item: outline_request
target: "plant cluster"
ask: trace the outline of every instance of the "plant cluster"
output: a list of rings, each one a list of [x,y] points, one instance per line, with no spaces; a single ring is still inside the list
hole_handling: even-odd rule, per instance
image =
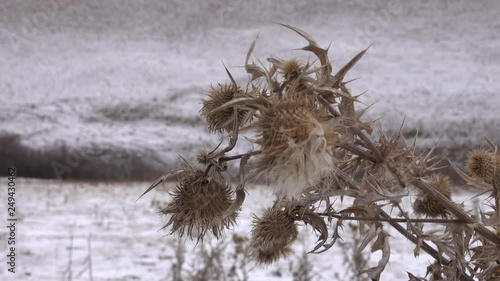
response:
[[[251,45],[245,59],[245,69],[250,77],[246,87],[241,87],[226,70],[231,82],[219,84],[209,90],[200,113],[206,120],[209,131],[224,136],[226,140],[210,152],[199,151],[196,164],[185,161],[181,168],[166,173],[153,183],[142,195],[175,176],[179,177],[178,186],[171,192],[172,200],[162,212],[171,215],[166,227],[171,227],[171,233],[200,241],[209,231],[217,238],[234,223],[247,194],[244,186],[257,180],[265,180],[276,192],[275,203],[255,218],[247,253],[259,263],[268,264],[286,256],[297,237],[298,227],[311,226],[319,239],[311,253],[324,252],[332,247],[340,237],[345,221],[357,221],[356,229],[359,234],[358,255],[371,244],[371,252],[382,251],[377,266],[359,271],[373,280],[378,280],[390,259],[391,250],[387,228],[393,228],[415,244],[415,256],[423,250],[435,259],[435,263],[428,267],[426,277],[417,277],[409,273],[410,280],[498,280],[500,273],[500,194],[500,157],[494,143],[488,139],[489,148],[475,150],[469,153],[467,163],[469,171],[462,172],[452,164],[467,183],[483,188],[494,200],[485,203],[485,211],[476,216],[459,204],[452,201],[452,185],[448,177],[437,172],[439,168],[432,150],[425,152],[417,149],[416,136],[412,142],[407,142],[400,130],[389,135],[382,130],[374,135],[374,122],[363,117],[367,108],[360,108],[359,96],[351,94],[344,77],[368,50],[363,50],[335,73],[326,48],[321,48],[312,37],[300,29],[283,24],[285,28],[292,30],[308,41],[308,46],[301,48],[317,57],[317,61],[303,61],[297,58],[268,57],[266,66],[251,59],[257,38]],[[238,155],[232,151],[242,141],[253,143],[254,149]],[[229,183],[228,162],[237,161],[239,170],[234,182]],[[353,198],[349,206],[338,209],[335,202],[345,197]],[[402,206],[402,198],[413,197],[412,211]]]

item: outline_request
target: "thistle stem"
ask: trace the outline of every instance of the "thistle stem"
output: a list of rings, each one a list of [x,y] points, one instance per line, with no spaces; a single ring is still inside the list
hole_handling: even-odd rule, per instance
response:
[[[248,155],[248,156],[252,156],[257,155],[261,153],[261,150],[257,150],[255,151],[251,151],[247,153],[240,154],[231,156],[226,156],[219,158],[219,161],[222,162],[231,161],[236,160]]]
[[[354,145],[350,143],[345,143],[340,146],[340,147],[361,157],[375,163],[378,162],[376,157],[375,157],[367,151],[363,150],[355,145]]]
[[[344,220],[361,221],[374,221],[385,222],[406,223],[410,222],[419,223],[429,223],[446,224],[465,223],[465,221],[458,219],[424,219],[410,218],[406,219],[404,218],[382,217],[370,217],[346,216],[334,214],[322,213],[317,213],[318,215],[332,217]]]

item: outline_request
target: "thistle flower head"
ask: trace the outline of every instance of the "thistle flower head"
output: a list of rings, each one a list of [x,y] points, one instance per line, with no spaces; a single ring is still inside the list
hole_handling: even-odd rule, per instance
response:
[[[301,73],[304,71],[305,67],[304,63],[298,59],[296,58],[292,58],[282,62],[280,66],[280,70],[283,74],[285,80],[290,81],[294,80],[300,77]]]
[[[290,245],[297,239],[298,231],[293,216],[289,215],[287,211],[276,208],[267,208],[261,218],[254,217],[253,226],[251,233],[252,236],[250,244],[250,254],[258,263],[267,264],[274,262],[290,253],[292,251]]]
[[[207,152],[203,150],[201,150],[197,153],[196,158],[196,159],[200,164],[204,165],[207,165],[209,162],[209,156]]]
[[[234,108],[230,107],[213,113],[215,109],[235,99],[247,96],[248,94],[233,83],[229,83],[227,84],[219,84],[215,87],[212,87],[208,94],[208,98],[203,101],[203,105],[200,111],[201,115],[207,120],[209,132],[210,131],[214,133],[231,132],[233,129],[235,118],[240,122],[244,119],[246,112],[242,110],[238,111],[237,115],[235,116]]]
[[[491,151],[484,149],[476,149],[469,152],[467,156],[467,166],[469,170],[473,175],[486,181],[486,182],[490,182],[496,178],[496,177],[500,177],[500,156]]]
[[[209,176],[205,175],[204,171],[190,167],[188,167],[180,181],[171,194],[172,200],[167,207],[162,210],[162,213],[171,215],[170,219],[164,228],[172,225],[171,234],[175,233],[182,237],[185,233],[191,240],[195,237],[200,241],[204,236],[208,230],[216,237],[220,237],[224,228],[228,228],[235,223],[236,213],[226,218],[223,217],[224,213],[232,204],[232,192],[229,186],[218,176]]]
[[[297,95],[284,97],[275,101],[261,110],[256,123],[258,135],[257,143],[261,146],[261,152],[255,164],[255,170],[258,174],[267,176],[276,185],[278,192],[285,197],[297,195],[309,186],[314,184],[331,169],[333,164],[332,147],[338,139],[337,134],[333,131],[333,127],[324,109],[318,106],[314,97],[302,97]]]
[[[448,213],[445,207],[438,201],[431,196],[421,193],[415,202],[413,206],[416,213],[419,214],[425,215],[429,217],[447,216]],[[451,182],[449,177],[444,175],[438,174],[433,174],[428,180],[428,184],[437,191],[445,197],[451,201]]]

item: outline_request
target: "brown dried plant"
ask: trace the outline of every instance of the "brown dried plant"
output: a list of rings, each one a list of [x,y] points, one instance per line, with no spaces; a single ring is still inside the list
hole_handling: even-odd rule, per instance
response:
[[[482,179],[486,182],[492,183],[500,178],[500,156],[494,151],[489,150],[485,149],[476,149],[468,152],[467,162],[467,166],[470,172],[475,176]]]
[[[345,80],[347,72],[363,57],[367,50],[362,51],[334,73],[327,49],[321,48],[309,34],[293,26],[281,24],[286,28],[295,32],[309,43],[301,49],[317,56],[317,61],[302,61],[296,58],[268,57],[268,66],[252,62],[252,53],[256,46],[256,40],[251,44],[245,59],[245,69],[250,76],[247,87],[240,87],[226,68],[231,82],[212,87],[203,103],[201,115],[205,117],[209,131],[225,135],[227,140],[209,152],[202,151],[196,156],[200,166],[188,165],[163,175],[146,190],[143,195],[165,181],[180,175],[179,184],[171,194],[172,200],[163,211],[171,217],[166,226],[171,227],[171,233],[201,240],[208,231],[217,237],[234,222],[246,196],[245,185],[263,177],[276,192],[276,204],[254,220],[248,252],[259,263],[270,263],[286,256],[290,251],[299,227],[312,227],[318,237],[317,246],[310,252],[321,253],[333,247],[340,236],[344,221],[356,221],[360,244],[356,252],[360,255],[371,243],[371,251],[381,251],[381,259],[375,267],[365,269],[360,272],[372,280],[379,280],[390,259],[390,249],[387,228],[392,228],[416,245],[414,255],[424,251],[436,260],[429,266],[426,278],[408,274],[411,280],[492,280],[490,276],[497,276],[500,247],[500,191],[500,157],[493,142],[487,139],[491,149],[474,150],[469,155],[467,165],[470,171],[465,173],[451,164],[466,182],[490,192],[495,201],[477,215],[451,200],[451,184],[449,178],[435,173],[439,168],[433,150],[425,152],[417,148],[417,136],[408,144],[400,130],[390,136],[381,130],[377,139],[373,135],[374,120],[365,120],[364,115],[367,109],[362,107],[358,96],[352,95]],[[230,161],[239,161],[239,172],[233,185],[227,185],[224,174]],[[252,142],[254,149],[242,154],[231,153],[241,140]],[[405,208],[403,199],[413,194],[417,196],[411,213]],[[336,198],[352,197],[352,205],[339,209]],[[412,213],[426,217],[412,217]]]
[[[215,133],[230,132],[233,130],[234,119],[237,119],[237,122],[241,124],[246,114],[246,111],[235,112],[231,107],[217,112],[212,112],[216,109],[230,101],[250,95],[244,91],[234,83],[229,83],[227,84],[219,84],[211,89],[207,94],[208,98],[203,101],[203,106],[200,112],[201,116],[205,117],[210,131]]]
[[[413,208],[416,213],[425,215],[429,217],[436,217],[440,216],[445,217],[448,215],[447,209],[437,200],[425,193],[421,193],[418,198],[414,203]],[[450,201],[452,192],[451,187],[451,181],[449,177],[444,175],[438,174],[433,174],[427,182],[431,187],[440,193],[444,196]]]
[[[291,252],[291,244],[297,239],[298,233],[297,227],[295,223],[295,218],[289,214],[286,210],[276,207],[266,209],[261,217],[255,217],[254,219],[252,231],[252,239],[250,243],[250,255],[259,263],[266,264],[271,263],[285,256]]]
[[[233,192],[230,188],[219,175],[209,176],[203,171],[187,164],[183,170],[183,175],[178,184],[171,193],[172,201],[160,212],[166,215],[171,215],[169,221],[163,228],[172,226],[170,234],[175,233],[181,237],[186,234],[190,238],[202,239],[209,230],[215,237],[219,237],[225,228],[228,228],[235,223],[236,213],[231,214],[230,216],[224,217],[226,211],[232,204],[233,198]]]

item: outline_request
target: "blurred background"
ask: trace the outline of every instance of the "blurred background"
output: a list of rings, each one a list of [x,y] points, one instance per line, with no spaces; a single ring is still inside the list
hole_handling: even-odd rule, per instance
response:
[[[462,163],[466,149],[484,144],[484,134],[497,141],[500,137],[498,110],[500,104],[499,83],[500,65],[498,1],[385,1],[246,1],[214,0],[208,1],[84,0],[4,0],[0,5],[0,93],[2,102],[0,106],[0,173],[5,175],[6,165],[15,164],[24,177],[112,180],[151,180],[177,163],[179,154],[192,159],[199,148],[211,147],[220,141],[220,136],[210,135],[198,114],[204,94],[211,84],[228,81],[223,62],[242,85],[246,85],[247,75],[242,67],[248,47],[260,33],[253,58],[264,62],[268,55],[309,57],[308,53],[292,50],[305,46],[306,42],[293,32],[280,26],[276,22],[291,24],[309,32],[324,47],[330,46],[330,54],[335,70],[358,52],[372,44],[366,55],[351,72],[349,78],[361,78],[350,85],[354,95],[366,92],[361,99],[367,106],[374,103],[367,116],[374,119],[379,118],[384,130],[396,130],[405,119],[404,131],[409,136],[420,130],[421,147],[430,148],[439,140],[439,151]]]
[[[0,280],[175,280],[176,271],[191,277],[208,268],[210,253],[226,255],[219,267],[239,271],[232,280],[244,280],[245,266],[236,250],[250,231],[253,214],[272,204],[273,194],[268,190],[251,187],[237,226],[221,241],[210,241],[200,248],[157,231],[166,221],[157,214],[169,198],[165,193],[174,184],[167,184],[137,202],[139,196],[156,177],[177,165],[180,154],[192,160],[200,148],[211,149],[221,141],[221,136],[209,134],[202,119],[198,115],[204,95],[211,85],[228,81],[224,63],[243,87],[249,78],[242,67],[250,44],[259,35],[253,60],[264,62],[268,56],[312,58],[306,52],[294,50],[307,45],[305,39],[275,23],[289,24],[305,30],[324,47],[330,46],[329,53],[335,71],[363,49],[372,46],[346,79],[360,78],[349,85],[353,94],[362,94],[360,107],[372,105],[365,118],[379,119],[379,126],[386,132],[398,130],[404,120],[403,132],[409,139],[419,130],[420,148],[429,149],[438,142],[438,154],[448,156],[461,167],[467,150],[485,144],[484,136],[500,142],[500,31],[500,1],[432,0],[401,1],[395,0],[360,1],[292,0],[263,1],[219,0],[1,0],[0,6],[0,174],[6,179],[8,165],[17,167],[18,275],[8,275],[5,261],[0,264]],[[321,255],[306,255],[315,242],[309,228],[303,228],[294,256],[268,267],[247,266],[249,280],[302,280],[304,267],[316,280],[355,280],[352,249],[359,241],[349,236],[335,248]],[[432,259],[425,255],[413,258],[413,245],[397,233],[391,233],[394,240],[390,266],[382,276],[382,280],[406,280],[408,271],[423,277]],[[464,202],[470,197],[454,194],[456,202]],[[9,236],[5,227],[0,233],[0,242]],[[2,242],[0,251],[6,251],[7,244]]]

